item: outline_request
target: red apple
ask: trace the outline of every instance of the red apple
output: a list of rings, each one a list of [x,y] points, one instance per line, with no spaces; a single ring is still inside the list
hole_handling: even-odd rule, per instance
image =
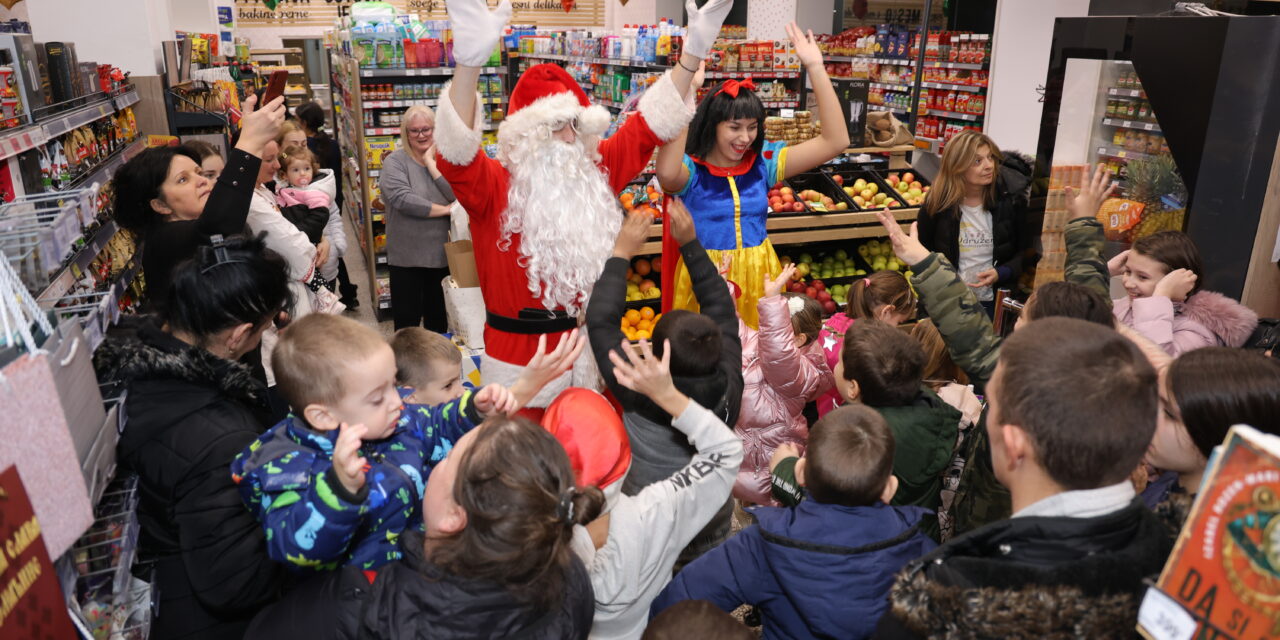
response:
[[[828,300],[821,303],[825,313],[831,314],[836,312],[838,307],[836,303],[832,300]]]
[[[819,290],[816,297],[818,301],[824,303],[832,299],[830,293],[824,290]]]
[[[805,210],[803,203],[799,202],[793,202],[791,206],[793,212],[801,212]]]
[[[780,192],[784,195],[793,195],[794,193],[793,188],[786,186],[780,188]]]
[[[811,284],[813,287],[819,291],[825,291],[826,287],[825,283],[820,280],[813,280]]]
[[[789,193],[784,193],[781,197],[782,202],[788,204],[794,203],[796,201],[794,195]]]
[[[770,206],[775,210],[778,210],[782,204],[782,200],[779,198],[771,198],[769,201]]]
[[[836,174],[831,177],[835,183],[842,186],[844,182],[843,175]]]
[[[816,300],[818,294],[818,290],[811,286],[809,286],[804,290],[805,295],[811,298],[815,298]]]
[[[789,291],[795,293],[803,293],[806,287],[802,281],[797,281],[792,282],[789,286]]]

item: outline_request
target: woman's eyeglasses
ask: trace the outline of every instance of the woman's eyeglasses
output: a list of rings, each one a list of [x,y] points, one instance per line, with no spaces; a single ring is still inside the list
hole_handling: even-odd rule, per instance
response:
[[[411,128],[406,131],[411,136],[416,137],[420,137],[427,136],[433,133],[433,128],[430,127],[426,128]]]

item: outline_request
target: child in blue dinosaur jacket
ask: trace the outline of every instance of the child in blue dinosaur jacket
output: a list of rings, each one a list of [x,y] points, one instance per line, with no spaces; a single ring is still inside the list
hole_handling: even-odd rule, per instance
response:
[[[271,358],[279,390],[294,410],[289,417],[262,435],[233,461],[231,470],[244,502],[266,529],[269,556],[298,571],[330,570],[347,563],[369,571],[400,557],[397,540],[406,529],[422,530],[423,520],[420,510],[431,453],[443,442],[452,443],[490,414],[518,409],[513,395],[500,385],[490,385],[435,406],[403,404],[395,385],[396,365],[392,349],[373,329],[338,315],[314,314],[295,321],[282,336]]]

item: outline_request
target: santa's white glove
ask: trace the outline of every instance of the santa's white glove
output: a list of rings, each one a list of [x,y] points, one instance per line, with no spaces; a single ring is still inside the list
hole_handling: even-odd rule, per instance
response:
[[[701,9],[697,8],[694,0],[686,0],[686,9],[688,16],[687,34],[684,41],[682,53],[691,54],[702,60],[709,55],[711,47],[718,35],[725,19],[733,4],[733,0],[710,0]]]
[[[453,34],[453,56],[459,66],[482,67],[487,62],[495,49],[512,14],[512,7],[509,0],[502,0],[495,10],[490,11],[485,0],[447,0],[446,7]]]

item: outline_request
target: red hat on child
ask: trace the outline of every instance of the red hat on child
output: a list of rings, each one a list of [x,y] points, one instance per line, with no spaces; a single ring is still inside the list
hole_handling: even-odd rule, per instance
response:
[[[604,396],[597,392],[583,388],[569,388],[562,392],[546,410],[541,423],[562,445],[568,455],[578,486],[596,486],[605,490],[615,485],[619,488],[631,462],[631,455],[628,436],[619,414]]]

